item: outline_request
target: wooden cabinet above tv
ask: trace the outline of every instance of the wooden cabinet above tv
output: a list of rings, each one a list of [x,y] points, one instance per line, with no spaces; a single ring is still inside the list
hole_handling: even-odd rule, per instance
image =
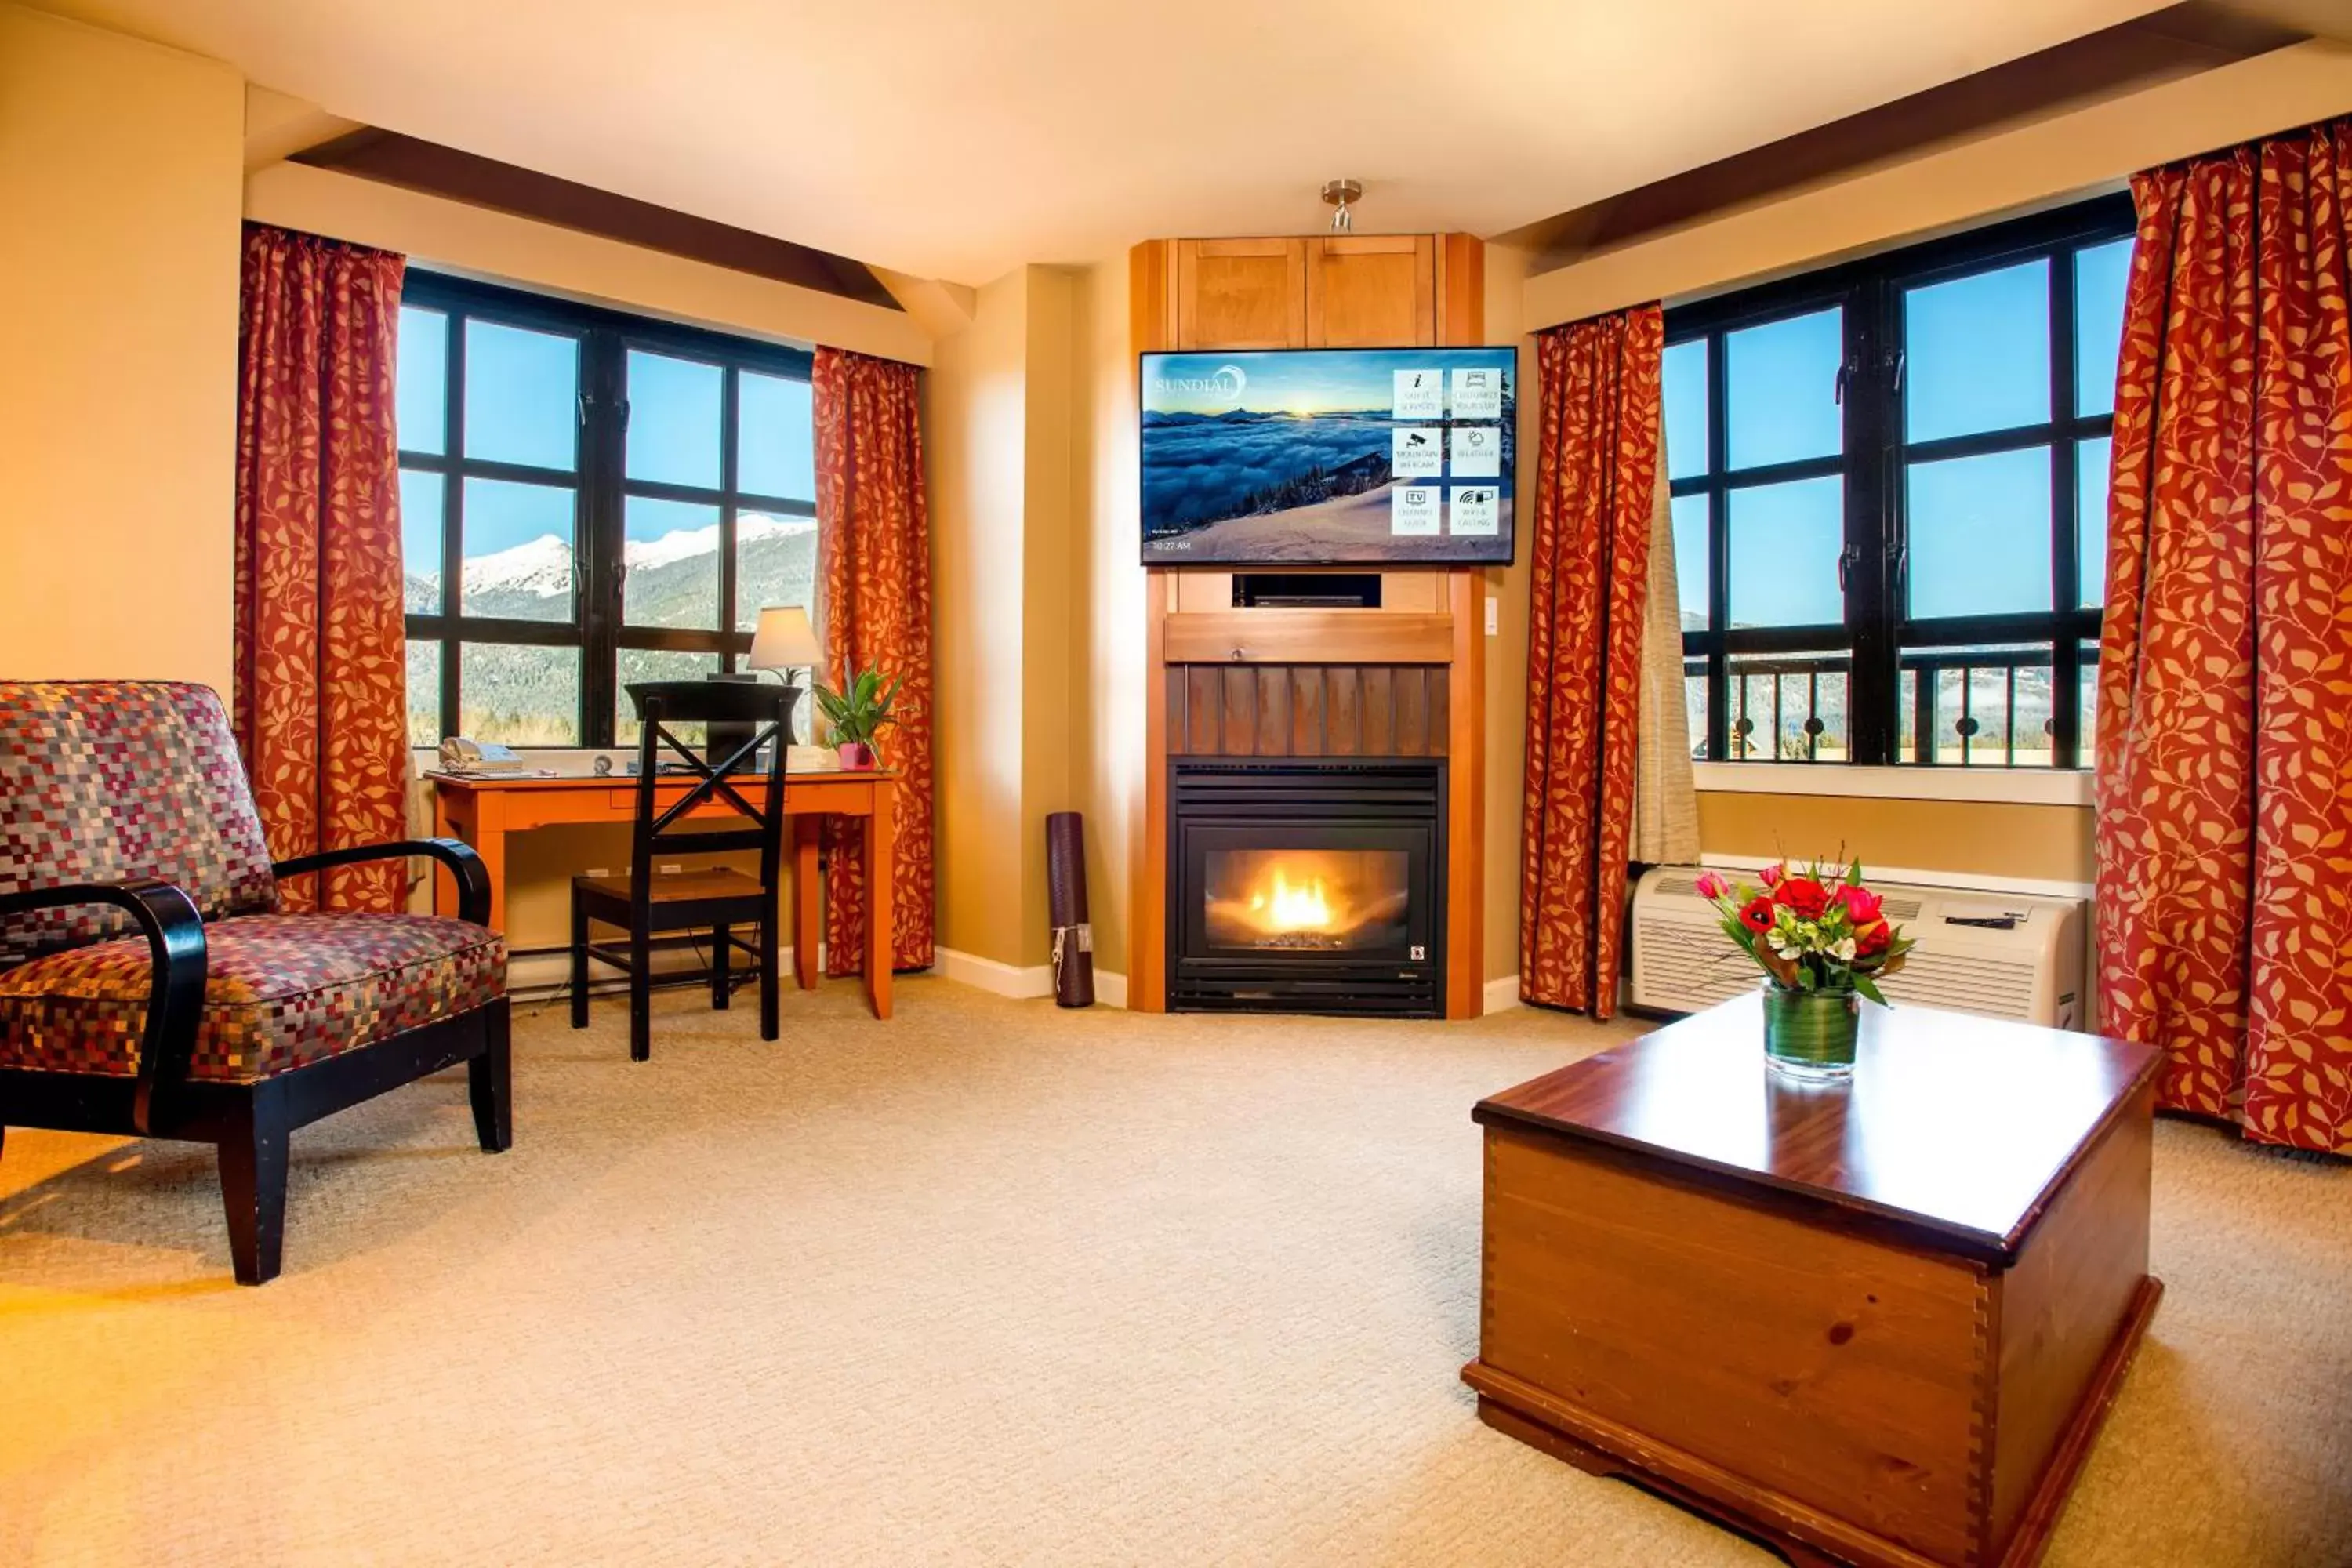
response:
[[[1138,323],[1152,317],[1151,345],[1189,350],[1471,345],[1484,341],[1483,243],[1470,235],[1337,235],[1328,237],[1196,239],[1150,242],[1139,249],[1138,275],[1160,290],[1160,298],[1135,300]]]

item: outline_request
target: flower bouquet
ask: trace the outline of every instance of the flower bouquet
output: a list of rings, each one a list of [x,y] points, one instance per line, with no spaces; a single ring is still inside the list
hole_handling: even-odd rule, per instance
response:
[[[1759,872],[1759,887],[1708,870],[1697,879],[1696,890],[1717,907],[1726,932],[1765,973],[1764,1007],[1768,1061],[1797,1076],[1811,1079],[1840,1079],[1853,1070],[1861,997],[1885,1005],[1876,980],[1899,969],[1914,943],[1885,918],[1882,897],[1865,887],[1859,859],[1843,868],[1774,864]]]

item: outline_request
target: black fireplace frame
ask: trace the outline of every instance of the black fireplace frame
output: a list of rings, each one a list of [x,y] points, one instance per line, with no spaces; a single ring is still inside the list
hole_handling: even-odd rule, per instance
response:
[[[1167,1009],[1172,1012],[1254,1012],[1419,1018],[1443,1017],[1446,973],[1447,771],[1443,759],[1234,758],[1185,755],[1169,759],[1166,937]],[[1249,837],[1297,827],[1302,819],[1328,831],[1324,838],[1285,837],[1279,847],[1346,849],[1399,847],[1410,856],[1409,919],[1423,956],[1301,950],[1236,954],[1205,950],[1202,878],[1209,847],[1244,847]]]

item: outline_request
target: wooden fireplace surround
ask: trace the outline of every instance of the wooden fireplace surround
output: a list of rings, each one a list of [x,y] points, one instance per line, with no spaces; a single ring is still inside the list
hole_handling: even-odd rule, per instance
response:
[[[1230,570],[1150,567],[1146,605],[1146,796],[1134,852],[1128,1003],[1138,1011],[1165,1010],[1169,765],[1171,756],[1444,758],[1448,771],[1445,1017],[1476,1017],[1484,1008],[1485,577],[1482,567],[1383,571],[1379,609],[1233,608]],[[1453,234],[1145,241],[1129,253],[1132,351],[1475,345],[1485,342],[1483,244],[1473,236]]]

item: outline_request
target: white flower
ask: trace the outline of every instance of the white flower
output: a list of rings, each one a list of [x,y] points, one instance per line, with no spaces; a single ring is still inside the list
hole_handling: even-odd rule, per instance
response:
[[[1856,943],[1851,937],[1843,939],[1832,944],[1829,951],[1835,957],[1842,961],[1851,962],[1856,954]]]

